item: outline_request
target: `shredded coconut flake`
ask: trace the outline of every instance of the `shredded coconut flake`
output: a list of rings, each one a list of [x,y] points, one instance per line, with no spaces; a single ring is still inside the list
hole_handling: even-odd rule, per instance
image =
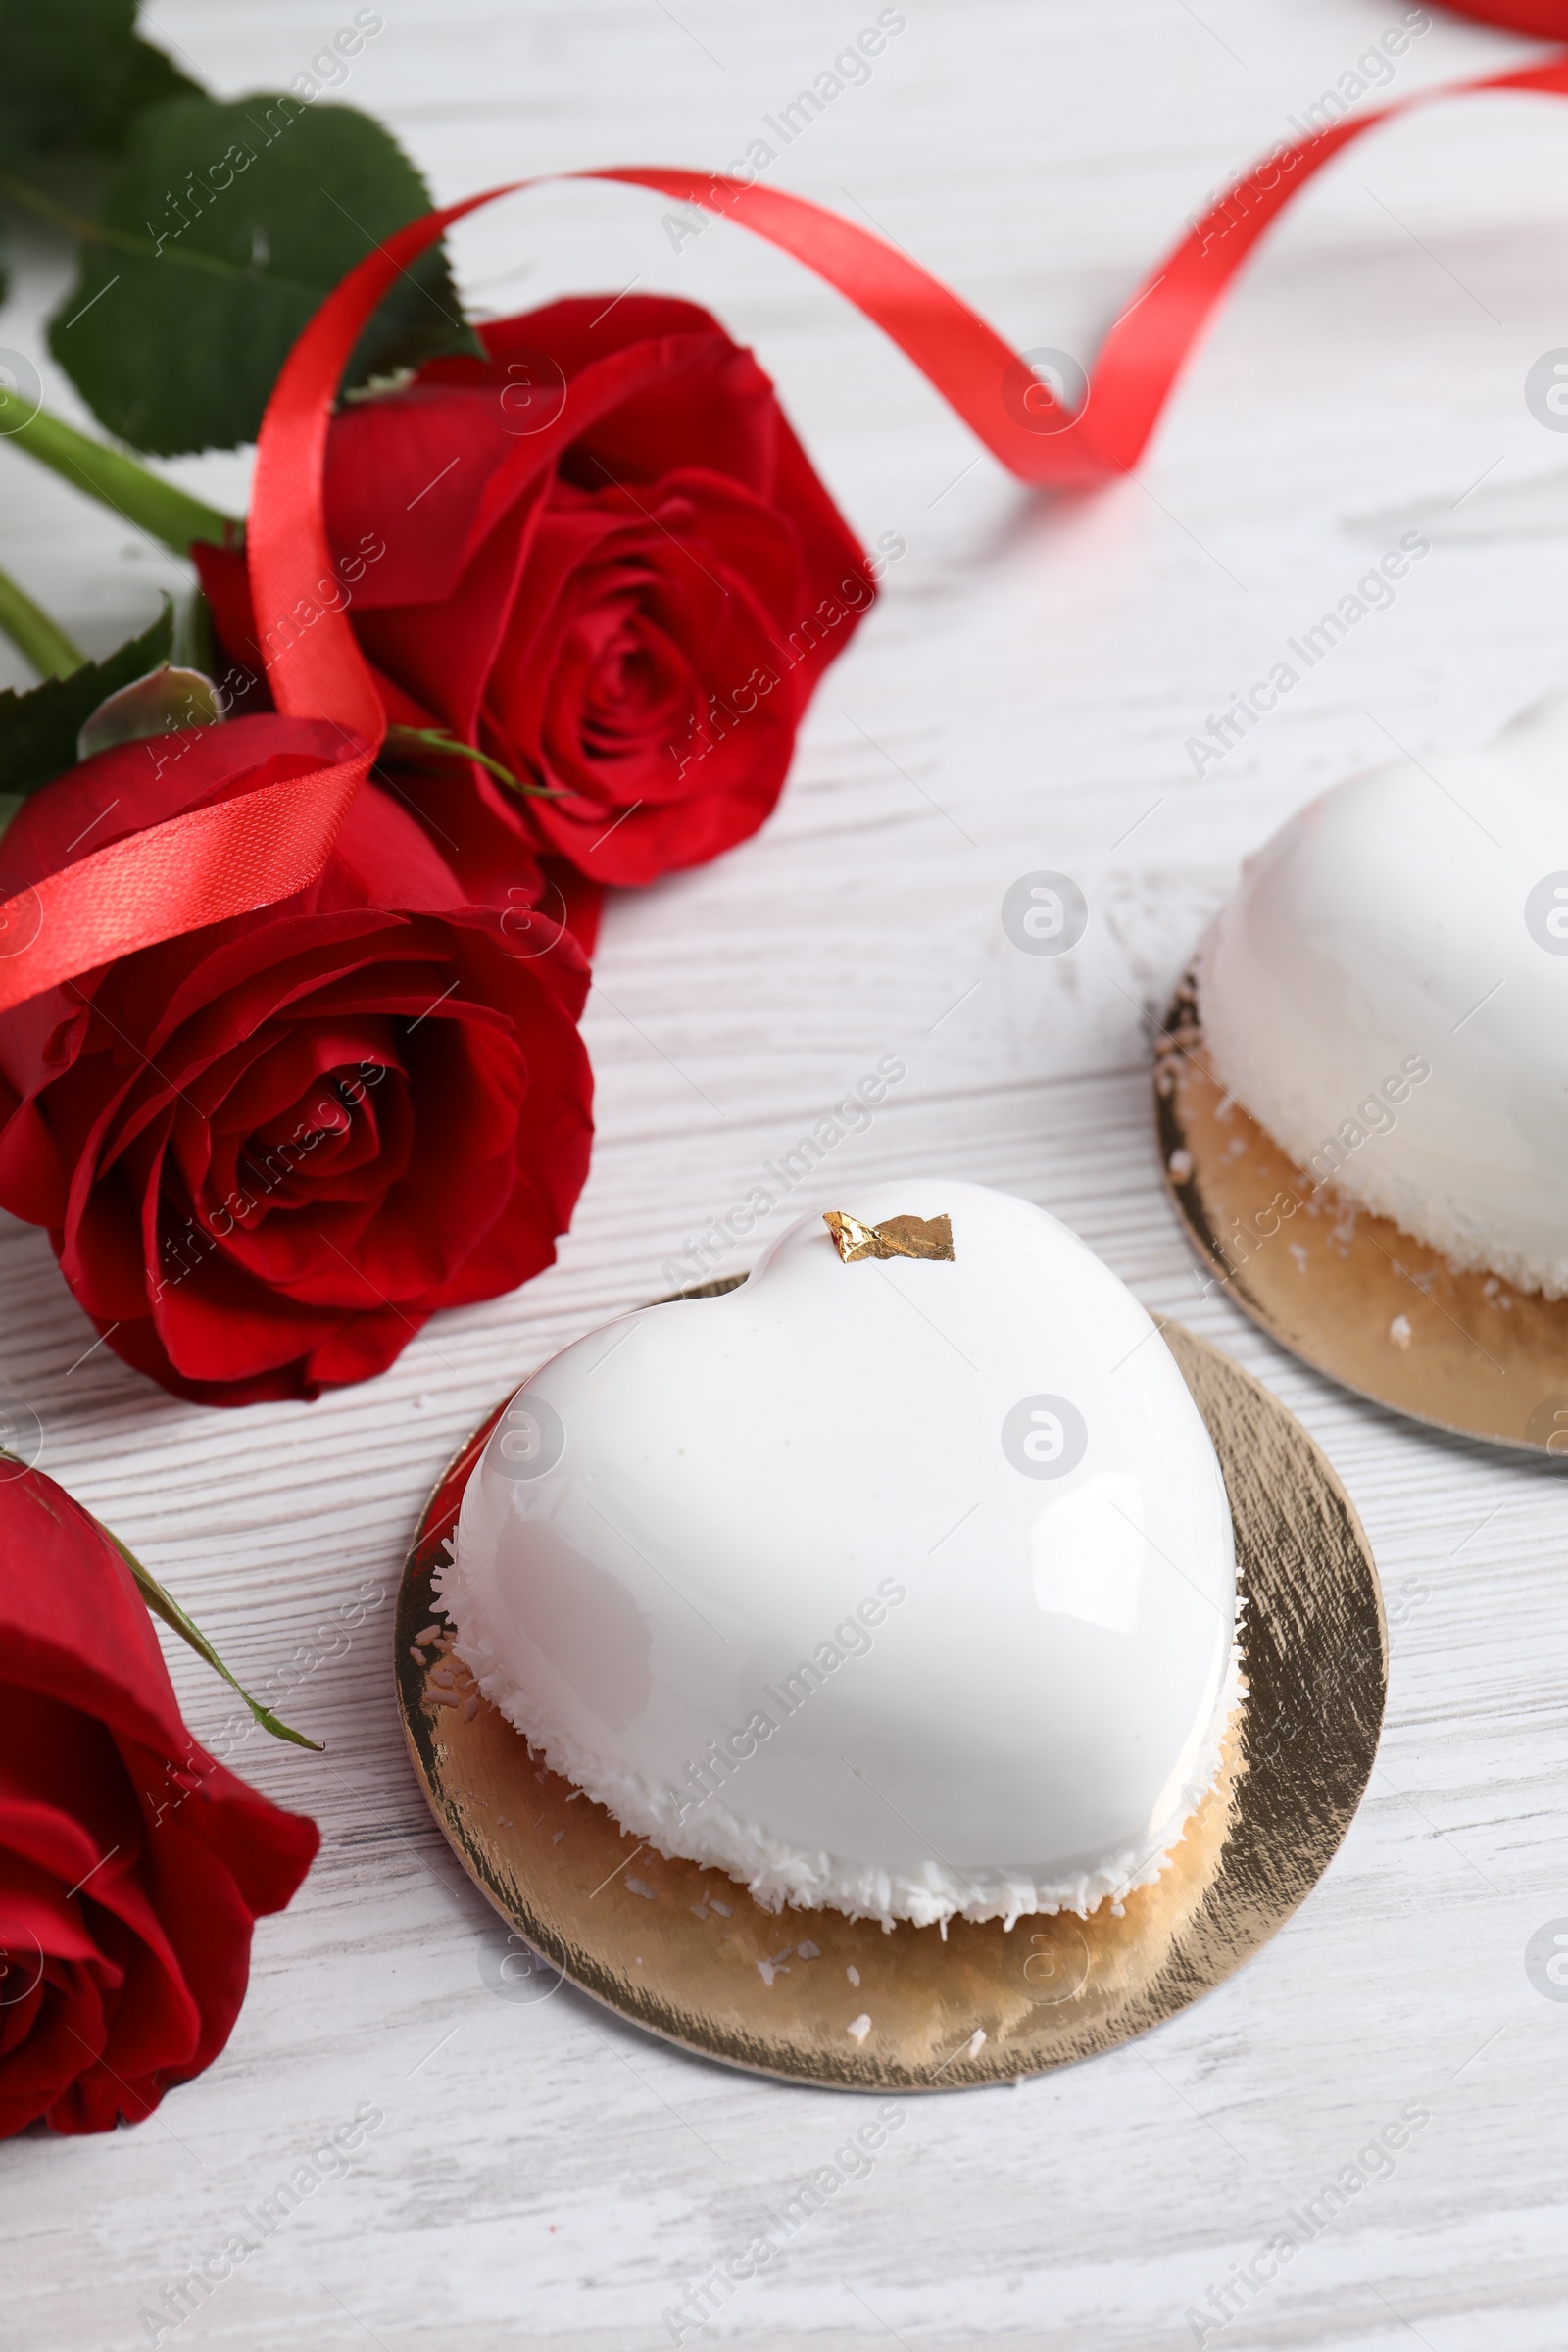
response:
[[[589,1753],[501,1670],[482,1664],[479,1617],[459,1562],[440,1575],[445,1605],[460,1627],[455,1652],[477,1673],[479,1690],[574,1788],[606,1806],[622,1828],[667,1857],[721,1870],[745,1885],[760,1908],[776,1914],[787,1904],[876,1920],[888,1934],[900,1920],[944,1928],[956,1916],[977,1923],[1001,1917],[1008,1929],[1021,1916],[1061,1911],[1085,1918],[1104,1901],[1114,1905],[1163,1874],[1194,1814],[1217,1782],[1227,1728],[1247,1690],[1234,1641],[1228,1672],[1190,1777],[1178,1793],[1169,1817],[1140,1847],[1105,1853],[1093,1868],[1055,1879],[986,1868],[954,1871],[938,1859],[893,1868],[785,1843],[714,1800],[693,1816],[674,1791],[612,1760]],[[711,1909],[728,1919],[729,1906],[710,1896]]]

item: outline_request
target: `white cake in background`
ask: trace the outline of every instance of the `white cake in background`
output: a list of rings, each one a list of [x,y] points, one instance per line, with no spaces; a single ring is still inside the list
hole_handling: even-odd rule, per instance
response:
[[[1332,790],[1294,817],[1246,867],[1241,885],[1212,927],[1199,960],[1199,1004],[1206,1048],[1219,1081],[1301,1167],[1467,1268],[1483,1268],[1552,1298],[1568,1295],[1568,697],[1556,697],[1522,716],[1482,753],[1399,760]]]
[[[890,1925],[1088,1908],[1155,1878],[1217,1773],[1225,1725],[1237,1699],[1235,1561],[1228,1500],[1208,1435],[1167,1347],[1124,1286],[1067,1230],[1035,1205],[977,1186],[932,1178],[870,1188],[830,1203],[872,1225],[899,1215],[952,1216],[955,1261],[842,1261],[816,1211],[788,1228],[742,1288],[722,1298],[649,1307],[590,1335],[556,1356],[518,1393],[467,1486],[443,1596],[483,1691],[553,1764],[661,1851],[726,1870],[767,1906],[825,1904]]]

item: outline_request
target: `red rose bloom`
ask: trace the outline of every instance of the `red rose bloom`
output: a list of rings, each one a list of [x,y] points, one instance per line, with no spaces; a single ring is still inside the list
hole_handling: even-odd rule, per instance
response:
[[[0,1207],[46,1227],[71,1289],[117,1353],[177,1395],[220,1405],[315,1395],[385,1369],[432,1311],[504,1293],[550,1263],[588,1168],[591,1081],[577,1023],[588,968],[571,935],[530,911],[520,884],[508,913],[470,906],[425,833],[387,793],[367,785],[356,798],[323,874],[296,898],[138,952],[0,1015]],[[118,836],[270,778],[304,773],[342,757],[342,731],[325,723],[267,715],[107,750],[29,798],[0,842],[0,900]]]
[[[42,2118],[60,2132],[100,2132],[149,2115],[169,2089],[200,2074],[225,2045],[244,1998],[254,1919],[287,1905],[320,1842],[314,1823],[276,1808],[201,1749],[185,1731],[152,1623],[126,1567],[102,1530],[51,1480],[0,1458],[0,2137]]]
[[[408,785],[467,888],[487,901],[505,894],[520,842],[561,855],[599,882],[636,884],[711,858],[755,832],[778,800],[808,697],[873,599],[870,569],[785,419],[766,376],[704,310],[671,299],[573,299],[479,329],[489,358],[435,361],[400,393],[348,404],[331,423],[324,487],[328,529],[353,623],[395,723],[442,727],[554,797],[521,797],[475,765]],[[279,645],[254,626],[242,555],[199,547],[194,555],[229,655],[261,670]]]

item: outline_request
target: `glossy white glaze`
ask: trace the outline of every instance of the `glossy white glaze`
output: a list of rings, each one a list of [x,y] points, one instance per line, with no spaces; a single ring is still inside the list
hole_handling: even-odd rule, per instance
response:
[[[1484,752],[1400,760],[1339,786],[1294,816],[1245,868],[1243,883],[1211,928],[1200,960],[1200,1003],[1206,1043],[1220,1080],[1301,1166],[1450,1256],[1554,1298],[1568,1294],[1568,697],[1556,696],[1523,715]]]
[[[1212,1776],[1233,1689],[1234,1566],[1229,1509],[1209,1439],[1165,1344],[1123,1285],[1064,1226],[1024,1200],[947,1179],[903,1181],[833,1201],[870,1224],[900,1213],[952,1214],[956,1262],[841,1262],[816,1211],[784,1232],[742,1289],[720,1298],[645,1308],[566,1348],[526,1384],[467,1486],[446,1598],[483,1689],[558,1766],[663,1850],[725,1867],[765,1902],[828,1902],[860,1915],[927,1921],[1090,1905],[1153,1876]]]

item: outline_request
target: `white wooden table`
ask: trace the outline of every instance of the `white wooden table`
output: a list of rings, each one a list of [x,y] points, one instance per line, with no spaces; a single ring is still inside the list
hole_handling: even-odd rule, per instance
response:
[[[140,2315],[364,2102],[385,2122],[165,2344],[641,2352],[671,2340],[662,2316],[864,2118],[861,2104],[688,2061],[567,1991],[529,2005],[486,1988],[498,1932],[435,1834],[408,1769],[391,1690],[390,1599],[416,1513],[443,1458],[503,1389],[570,1337],[667,1287],[660,1268],[885,1053],[909,1068],[831,1182],[931,1167],[1023,1192],[1070,1222],[1142,1297],[1227,1347],[1300,1414],[1350,1488],[1382,1563],[1394,1631],[1393,1690],[1380,1768],[1342,1853],[1307,1905],[1239,1976],[1144,2041],[1019,2088],[909,2100],[881,2156],[710,2323],[703,2342],[1152,2351],[1196,2340],[1187,2317],[1409,2105],[1431,2118],[1210,2343],[1554,2352],[1568,2337],[1568,2011],[1526,1979],[1527,1939],[1568,1907],[1566,1495],[1551,1470],[1397,1424],[1303,1372],[1198,1282],[1160,1187],[1150,1123],[1147,1025],[1243,856],[1306,797],[1383,753],[1382,719],[1409,744],[1474,744],[1564,668],[1568,452],[1524,407],[1526,367],[1566,339],[1568,109],[1491,99],[1428,113],[1352,150],[1291,213],[1207,342],[1136,482],[1075,506],[1031,503],[840,299],[726,223],[673,252],[655,198],[589,186],[535,192],[464,227],[455,259],[473,302],[500,310],[633,279],[709,303],[760,356],[850,517],[908,540],[876,612],[818,696],[779,815],[741,852],[609,909],[588,1029],[601,1094],[594,1172],[558,1266],[520,1295],[439,1319],[384,1379],[315,1405],[220,1413],[172,1403],[90,1341],[38,1232],[0,1228],[0,1372],[44,1417],[44,1463],[167,1578],[248,1680],[278,1670],[358,1592],[380,1596],[345,1654],[289,1688],[287,1712],[328,1741],[319,1761],[252,1738],[239,1768],[322,1823],[323,1854],[291,1911],[259,1929],[251,1995],[224,2056],[138,2130],[0,2148],[1,2342],[33,2352],[116,2352],[150,2340]],[[776,181],[876,221],[1017,340],[1088,352],[1183,220],[1399,18],[1392,0],[907,0],[907,28],[773,168]],[[517,172],[623,160],[721,166],[876,13],[870,4],[766,10],[714,0],[379,0],[386,26],[355,63],[345,95],[392,122],[444,199]],[[171,564],[0,446],[3,560],[96,652],[147,617]],[[164,0],[145,24],[223,93],[285,85],[352,11],[291,0]],[[1243,746],[1197,780],[1186,740],[1410,527],[1434,553]],[[998,923],[1005,886],[1041,865],[1072,872],[1093,908],[1082,947],[1058,961],[1018,955]],[[1526,44],[1439,17],[1399,65],[1399,90],[1511,63]],[[26,257],[0,339],[32,350],[58,277]],[[224,1691],[180,1651],[171,1665],[198,1736],[226,1720]],[[173,468],[218,499],[243,497],[242,460]]]

